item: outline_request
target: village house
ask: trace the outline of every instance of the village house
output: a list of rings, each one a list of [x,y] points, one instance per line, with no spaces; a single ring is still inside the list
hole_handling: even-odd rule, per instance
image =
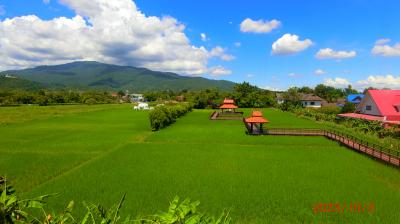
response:
[[[320,97],[313,94],[302,94],[300,98],[301,105],[304,107],[309,108],[319,108],[321,107],[323,102],[325,102],[325,100],[321,98]]]
[[[338,117],[353,118],[363,119],[376,121],[380,121],[386,125],[400,125],[400,90],[368,90],[364,98],[360,102],[357,107],[355,113],[338,114]]]
[[[128,95],[130,96],[130,101],[133,102],[143,102],[144,100],[144,96],[141,94],[132,94]]]
[[[282,93],[276,93],[276,100],[278,104],[281,104],[285,102],[285,100]]]
[[[357,105],[361,102],[364,97],[364,94],[351,94],[347,96],[346,102],[352,103]]]

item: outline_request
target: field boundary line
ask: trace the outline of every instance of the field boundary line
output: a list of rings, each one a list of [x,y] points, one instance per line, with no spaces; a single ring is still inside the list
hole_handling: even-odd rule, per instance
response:
[[[135,143],[132,138],[134,138],[137,136],[132,136],[128,138],[122,143],[120,143],[113,147],[108,150],[106,150],[102,153],[100,153],[97,155],[87,160],[85,160],[70,168],[65,170],[65,171],[53,176],[51,176],[42,182],[35,185],[32,185],[31,189],[30,189],[24,193],[29,192],[36,188],[37,188],[46,184],[52,181],[54,181],[78,170],[79,170],[85,166],[91,164],[91,163],[100,159],[114,152],[123,147],[132,143]],[[145,138],[149,137],[152,133],[149,133]]]

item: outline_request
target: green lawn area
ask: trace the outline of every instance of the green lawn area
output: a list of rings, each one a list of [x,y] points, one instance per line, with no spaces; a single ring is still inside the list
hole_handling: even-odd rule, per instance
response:
[[[396,223],[400,218],[400,170],[376,161],[321,137],[257,136],[247,136],[242,121],[209,121],[210,110],[196,110],[179,119],[175,124],[158,132],[151,132],[146,111],[132,111],[129,105],[110,105],[95,109],[87,106],[69,106],[67,113],[63,107],[49,108],[49,112],[42,108],[41,118],[25,120],[18,122],[18,118],[0,126],[0,173],[8,176],[19,191],[23,191],[24,197],[52,193],[60,193],[59,198],[50,201],[49,206],[61,210],[69,200],[98,202],[107,205],[113,204],[126,192],[127,198],[122,214],[151,214],[167,208],[169,201],[176,195],[202,201],[201,209],[217,215],[224,209],[230,209],[234,223]],[[291,114],[272,109],[264,109],[264,114],[270,121],[267,127],[287,127],[310,128],[322,125],[309,120],[296,118]],[[352,203],[375,204],[375,212],[350,212],[313,214],[313,205],[320,203],[340,203],[348,206]],[[9,113],[10,108],[0,108],[0,114]],[[54,110],[59,111],[57,115],[53,115]]]

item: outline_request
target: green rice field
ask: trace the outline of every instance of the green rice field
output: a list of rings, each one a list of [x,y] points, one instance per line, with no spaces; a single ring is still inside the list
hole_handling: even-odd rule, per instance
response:
[[[44,107],[32,106],[0,108],[0,175],[6,175],[23,197],[29,197],[52,193],[59,193],[58,197],[49,200],[49,207],[60,211],[72,199],[79,205],[84,201],[99,203],[109,206],[118,201],[125,192],[127,199],[122,211],[123,215],[146,215],[167,209],[169,201],[175,196],[201,201],[200,210],[217,215],[225,209],[229,210],[234,223],[398,223],[400,219],[400,170],[353,151],[323,137],[273,136],[247,136],[242,121],[209,121],[210,110],[194,110],[167,128],[157,132],[151,132],[147,111],[133,111],[130,105],[120,105],[101,105],[87,106],[79,105]],[[283,128],[318,128],[320,124],[273,109],[263,109],[264,115],[270,122],[266,127]],[[317,212],[313,209],[318,203],[340,205],[343,211]],[[354,210],[355,205],[361,205],[363,210]],[[248,115],[251,110],[244,110]],[[76,212],[80,214],[78,205]]]

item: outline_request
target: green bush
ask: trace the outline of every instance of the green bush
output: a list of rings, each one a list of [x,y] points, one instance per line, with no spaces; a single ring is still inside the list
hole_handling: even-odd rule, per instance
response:
[[[73,213],[74,201],[69,202],[66,208],[61,212],[49,212],[45,210],[45,199],[52,195],[46,195],[33,199],[23,200],[17,197],[14,189],[10,186],[7,186],[6,178],[0,177],[0,224],[54,224],[136,224],[181,224],[185,223],[198,224],[226,224],[230,223],[229,212],[223,212],[218,218],[199,212],[198,209],[200,202],[196,201],[192,202],[189,198],[179,203],[179,198],[176,196],[170,204],[168,211],[143,217],[133,218],[129,216],[122,218],[120,214],[120,210],[125,200],[125,194],[119,202],[110,208],[106,208],[101,205],[84,202],[83,204],[86,210],[85,214],[82,218],[74,217]],[[34,216],[29,212],[33,209],[41,210],[39,217]]]
[[[177,104],[179,105],[171,106],[160,106],[155,108],[154,110],[150,111],[149,116],[150,124],[153,131],[156,131],[166,127],[176,121],[176,119],[184,115],[192,110],[192,106],[189,104]]]

